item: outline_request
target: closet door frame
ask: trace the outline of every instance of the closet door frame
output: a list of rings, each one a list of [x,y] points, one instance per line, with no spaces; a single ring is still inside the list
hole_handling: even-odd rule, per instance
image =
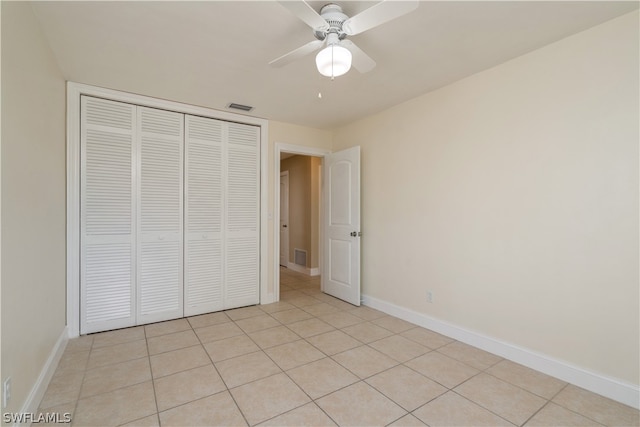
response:
[[[80,126],[81,96],[85,95],[147,107],[162,109],[187,114],[252,125],[260,127],[260,264],[259,268],[260,304],[267,304],[276,300],[277,296],[273,290],[268,291],[267,274],[268,264],[267,260],[268,250],[267,240],[268,236],[267,187],[268,173],[267,169],[268,147],[268,120],[176,102],[67,81],[67,220],[66,224],[67,242],[67,267],[66,271],[67,309],[66,313],[68,334],[70,338],[79,336],[80,328],[80,185],[81,181],[80,160],[80,147],[81,143]]]

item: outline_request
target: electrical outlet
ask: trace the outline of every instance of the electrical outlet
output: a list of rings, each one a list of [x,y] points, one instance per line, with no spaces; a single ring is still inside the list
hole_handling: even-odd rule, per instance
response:
[[[2,389],[3,395],[2,403],[2,407],[5,408],[7,407],[10,401],[11,397],[11,377],[9,377],[4,380]]]
[[[431,291],[427,291],[427,302],[429,303],[433,303],[433,292]]]

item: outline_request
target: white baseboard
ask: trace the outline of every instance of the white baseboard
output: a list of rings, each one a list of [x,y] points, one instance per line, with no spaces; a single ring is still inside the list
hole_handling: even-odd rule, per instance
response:
[[[363,304],[388,314],[489,352],[593,392],[629,406],[640,409],[640,386],[632,384],[613,378],[589,371],[571,364],[534,351],[492,338],[431,317],[426,315],[367,295],[363,295]]]
[[[295,271],[304,274],[308,274],[308,270],[307,268],[296,264],[291,262],[290,261],[287,265],[287,268],[293,271]]]
[[[23,405],[21,411],[22,414],[31,413],[36,414],[40,403],[54,374],[60,360],[65,349],[69,339],[68,334],[68,328],[66,325],[63,330],[50,353],[50,354]],[[23,425],[27,426],[29,424],[13,424],[17,426]]]
[[[320,275],[319,268],[310,268],[304,267],[294,263],[289,262],[286,267],[294,271],[311,276],[316,276]]]

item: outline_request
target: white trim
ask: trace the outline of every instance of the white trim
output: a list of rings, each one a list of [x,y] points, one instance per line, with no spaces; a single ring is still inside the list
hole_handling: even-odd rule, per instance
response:
[[[273,263],[274,273],[274,298],[273,302],[279,301],[280,291],[279,277],[280,275],[280,259],[279,255],[280,243],[279,231],[275,227],[279,227],[280,217],[280,187],[279,183],[280,169],[280,153],[285,152],[300,155],[318,157],[324,158],[326,155],[331,154],[331,150],[276,142],[274,152],[274,205],[273,223],[274,229]],[[322,265],[321,253],[319,253],[319,265]],[[320,230],[319,237],[319,241],[322,241],[322,230]]]
[[[320,272],[319,268],[310,268],[299,265],[292,262],[288,262],[287,267],[288,269],[310,276],[319,276]]]
[[[283,261],[282,256],[283,249],[282,245],[279,245],[279,249],[277,254],[280,260],[278,264],[288,266],[289,260],[290,238],[290,223],[286,224],[288,228],[286,233],[288,237],[286,244],[285,258]],[[287,221],[289,221],[289,171],[288,170],[280,172],[278,189],[280,188],[283,182],[283,179],[286,178],[286,199]],[[282,215],[280,209],[282,205],[282,200],[279,200],[278,209],[278,218],[280,219]],[[278,224],[274,224],[274,231],[276,226],[278,229],[278,235],[280,236],[281,231],[280,226],[281,228],[280,220]],[[282,192],[279,192],[279,196],[282,197]],[[278,240],[282,243],[282,239]]]
[[[268,131],[268,121],[261,119],[260,144],[260,200],[261,208],[260,231],[260,304],[268,304],[277,301],[278,297],[272,292],[268,291],[268,213],[268,155],[269,148]]]
[[[367,295],[363,295],[363,304],[388,314],[489,352],[593,392],[640,410],[640,386],[632,384],[578,367],[567,362],[512,344],[433,318],[429,316]]]
[[[313,276],[319,276],[323,270],[324,238],[323,240],[324,232],[324,206],[323,183],[324,178],[323,171],[323,163],[318,165],[318,194],[319,200],[318,207],[319,211],[318,216],[318,268],[313,268],[311,274]],[[321,281],[321,291],[325,290]]]
[[[306,275],[310,275],[310,269],[306,267],[296,264],[292,262],[288,262],[287,267],[289,269]]]
[[[80,95],[87,95],[144,106],[163,109],[182,113],[259,126],[261,127],[260,136],[261,192],[260,199],[261,207],[260,256],[260,299],[262,304],[275,301],[274,293],[268,293],[268,255],[267,251],[268,227],[267,217],[268,211],[267,201],[268,179],[268,121],[264,119],[165,100],[72,82],[67,82],[67,278],[67,318],[68,336],[71,338],[79,336],[80,326],[80,299],[79,295],[80,279],[79,275],[80,245],[79,235],[80,187],[80,134],[79,130],[80,104]]]
[[[65,327],[53,347],[38,377],[28,395],[20,411],[23,414],[29,413],[36,414],[39,406],[42,400],[56,369],[63,354],[69,339],[68,328]],[[24,425],[27,426],[27,423],[20,424],[14,422],[14,426]]]
[[[67,82],[67,156],[66,160],[67,184],[66,192],[67,196],[66,215],[67,213],[66,230],[67,235],[66,244],[66,258],[67,262],[66,275],[67,318],[66,322],[70,337],[78,336],[80,329],[80,226],[80,96],[81,90],[75,84]]]

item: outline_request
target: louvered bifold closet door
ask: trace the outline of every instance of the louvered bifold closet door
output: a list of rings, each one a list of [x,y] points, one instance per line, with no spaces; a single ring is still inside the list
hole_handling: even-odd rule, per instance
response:
[[[259,303],[259,266],[260,262],[259,239],[259,210],[260,204],[259,153],[260,127],[234,123],[227,123],[226,201],[225,248],[225,309]]]
[[[183,317],[183,162],[184,114],[143,107],[138,107],[139,160],[138,219],[138,240],[137,323],[141,324]]]
[[[223,202],[224,183],[223,178],[223,128],[224,122],[213,119],[186,115],[185,160],[185,306],[185,317],[224,309],[223,302]]]
[[[132,166],[135,162],[135,106],[128,104],[81,96],[81,184],[80,265],[81,283],[80,288],[81,334],[135,325],[135,203],[135,186]]]

